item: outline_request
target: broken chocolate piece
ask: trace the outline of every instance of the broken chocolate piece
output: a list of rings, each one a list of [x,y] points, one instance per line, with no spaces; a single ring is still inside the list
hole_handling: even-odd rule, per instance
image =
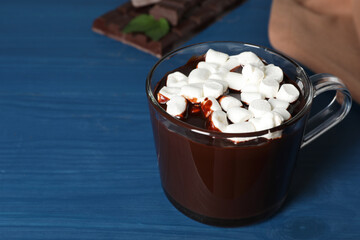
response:
[[[116,10],[120,13],[125,15],[126,13],[132,9],[133,9],[133,4],[132,6],[131,2],[127,2],[117,8]]]
[[[220,13],[225,10],[225,6],[223,1],[215,0],[205,0],[202,5],[203,8],[210,9],[213,11],[217,12],[215,13]]]
[[[199,25],[207,24],[217,16],[217,13],[214,11],[210,10],[204,11],[204,9],[200,7],[195,10],[194,10],[192,15],[189,19],[195,22]]]
[[[178,26],[172,28],[172,31],[177,34],[177,35],[181,37],[185,37],[191,35],[196,31],[198,27],[196,23],[193,21],[187,19],[187,20],[182,21]]]
[[[94,20],[92,28],[94,32],[105,35],[113,39],[117,40],[151,54],[160,57],[178,46],[196,33],[202,30],[222,16],[230,9],[234,8],[243,2],[244,0],[180,0],[163,0],[159,3],[135,8],[131,2],[127,2],[114,10],[107,13]],[[143,33],[124,33],[123,30],[131,20],[141,14],[150,14],[156,18],[165,18],[171,23],[172,27],[169,33],[157,41],[153,41]]]
[[[185,9],[191,6],[192,5],[191,1],[187,0],[162,0],[161,3],[162,4],[176,8]]]
[[[135,7],[141,7],[150,5],[161,1],[162,0],[131,0],[132,5]]]
[[[167,19],[170,23],[170,24],[174,26],[178,25],[179,22],[183,15],[185,11],[185,8],[181,7],[177,7],[164,4],[160,3],[161,4],[157,4],[152,8],[150,9],[149,13],[157,19],[162,18],[163,18]]]

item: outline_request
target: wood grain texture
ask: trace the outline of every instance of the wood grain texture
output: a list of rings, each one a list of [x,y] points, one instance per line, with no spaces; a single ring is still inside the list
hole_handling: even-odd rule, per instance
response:
[[[287,202],[280,212],[269,220],[252,226],[237,228],[220,228],[207,226],[191,220],[180,213],[168,202],[161,190],[145,92],[145,79],[156,58],[92,32],[90,28],[94,18],[119,5],[121,0],[74,0],[58,1],[36,0],[8,0],[0,2],[0,221],[0,239],[8,240],[17,239],[194,239],[246,239],[250,240],[267,239],[360,239],[360,139],[360,107],[355,105],[347,119],[301,151],[291,191]],[[271,2],[266,0],[250,0],[190,40],[187,44],[212,40],[238,40],[268,46],[267,26]]]

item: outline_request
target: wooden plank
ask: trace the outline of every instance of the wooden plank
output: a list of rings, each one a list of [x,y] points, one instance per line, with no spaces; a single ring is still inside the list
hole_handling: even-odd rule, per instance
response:
[[[55,1],[33,0],[3,1],[0,8],[0,219],[0,239],[95,239],[250,239],[360,239],[360,173],[360,145],[359,134],[360,106],[355,105],[346,120],[302,150],[288,201],[279,213],[267,221],[255,225],[238,228],[215,228],[198,223],[181,214],[168,202],[161,188],[145,93],[145,79],[156,58],[106,38],[94,34],[91,30],[92,21],[97,16],[122,4],[117,0],[77,0]],[[250,0],[188,42],[192,43],[213,40],[238,40],[269,46],[266,29],[271,1],[263,0]]]

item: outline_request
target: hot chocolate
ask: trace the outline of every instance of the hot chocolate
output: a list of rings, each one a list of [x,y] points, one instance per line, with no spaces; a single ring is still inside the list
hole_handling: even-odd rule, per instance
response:
[[[157,62],[148,75],[146,88],[162,186],[169,200],[181,211],[192,218],[204,223],[226,226],[249,224],[263,219],[277,211],[286,198],[295,166],[299,149],[310,142],[335,124],[342,120],[349,111],[351,104],[351,98],[346,88],[337,77],[327,74],[319,74],[311,77],[311,82],[303,69],[296,62],[276,52],[259,46],[237,42],[207,42],[178,49]],[[314,96],[330,89],[336,91],[336,95],[329,105],[321,112],[307,121]],[[213,50],[206,52],[209,48],[223,51],[219,52]],[[308,132],[304,135],[305,125]],[[225,53],[234,54],[230,56]]]
[[[214,114],[221,111],[211,111],[212,105],[215,101],[206,101],[215,97],[208,97],[200,100],[188,97],[186,101],[186,110],[178,114],[173,114],[177,118],[170,122],[164,118],[163,114],[158,114],[159,110],[150,107],[162,183],[165,192],[168,198],[180,211],[197,220],[208,224],[221,225],[240,225],[252,223],[272,214],[280,207],[285,198],[296,159],[297,152],[302,139],[303,131],[295,131],[294,127],[283,128],[287,122],[273,129],[273,133],[269,136],[269,131],[265,130],[256,137],[233,138],[213,136],[206,134],[198,134],[196,130],[188,130],[189,125],[220,134],[216,121],[211,120]],[[154,93],[158,98],[161,108],[166,111],[169,106],[167,103],[175,96],[165,93],[168,97],[164,96],[161,91],[170,81],[170,85],[175,83],[179,86],[186,86],[180,82],[205,60],[205,56],[192,57],[186,64],[170,72],[157,84]],[[245,103],[241,97],[241,91],[232,89],[230,85],[217,99],[215,110],[219,108],[224,110],[225,118],[230,116],[231,109],[236,109],[240,106],[247,111],[252,103]],[[290,104],[285,104],[285,108],[293,117],[303,108],[304,98],[301,93],[296,101]],[[244,65],[237,65],[232,67],[230,72],[243,74]],[[288,84],[296,85],[294,81],[290,79],[284,74],[281,85]],[[305,123],[306,116],[298,121],[296,128],[302,127]],[[179,77],[179,81],[169,80],[174,72]],[[263,96],[262,100],[267,101],[270,99]],[[227,118],[228,126],[233,125]],[[243,117],[244,122],[250,124],[249,119],[245,121]],[[264,66],[269,65],[263,61]]]

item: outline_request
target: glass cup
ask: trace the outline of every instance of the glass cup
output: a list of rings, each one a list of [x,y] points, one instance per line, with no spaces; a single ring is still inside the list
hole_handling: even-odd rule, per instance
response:
[[[207,42],[181,48],[168,54],[158,61],[151,70],[146,80],[146,88],[162,186],[167,198],[176,208],[189,217],[206,224],[222,226],[235,226],[249,224],[265,219],[276,212],[283,204],[288,192],[299,150],[330,128],[342,120],[350,110],[352,101],[349,91],[337,77],[329,74],[318,74],[308,77],[302,67],[291,59],[275,51],[259,46],[237,42]],[[304,98],[304,107],[288,121],[277,127],[267,130],[248,133],[234,134],[211,131],[190,125],[171,116],[160,106],[154,95],[154,91],[159,81],[168,73],[181,66],[185,65],[191,57],[203,55],[209,48],[232,55],[236,55],[244,51],[252,51],[267,62],[280,66],[288,77],[296,82]],[[318,95],[327,91],[336,91],[335,96],[323,110],[308,119],[313,99]],[[280,138],[263,141],[248,141],[236,143],[230,139],[261,137],[267,134],[279,134]]]

